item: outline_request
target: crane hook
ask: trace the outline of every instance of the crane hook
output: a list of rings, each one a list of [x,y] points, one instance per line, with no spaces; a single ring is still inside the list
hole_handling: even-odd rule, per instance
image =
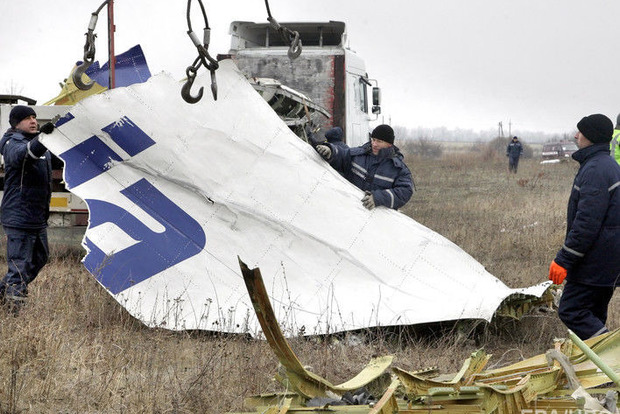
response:
[[[293,38],[287,53],[289,59],[293,60],[300,56],[300,55],[302,51],[302,45],[299,33],[297,31],[293,31]]]
[[[72,75],[73,82],[78,89],[83,90],[87,90],[91,89],[95,82],[86,83],[82,81],[82,76],[92,63],[92,61],[90,62],[85,61],[75,69]]]
[[[187,80],[183,86],[181,90],[181,95],[184,100],[188,103],[192,104],[196,103],[201,100],[204,91],[204,87],[200,87],[196,96],[192,96],[191,89],[195,80],[197,70],[194,66],[190,66],[186,68]]]
[[[78,66],[73,73],[72,78],[76,87],[81,90],[89,90],[94,85],[94,81],[89,83],[84,83],[82,80],[82,76],[94,61],[95,51],[95,43],[96,35],[93,31],[96,23],[97,14],[93,13],[88,31],[86,34],[86,42],[84,46],[84,62]]]

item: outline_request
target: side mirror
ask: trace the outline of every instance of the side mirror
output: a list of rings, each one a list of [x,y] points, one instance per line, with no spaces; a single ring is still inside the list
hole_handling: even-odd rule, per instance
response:
[[[378,87],[374,87],[372,88],[373,106],[379,106],[381,105],[380,88]],[[373,114],[374,112],[374,107],[373,109]]]
[[[373,114],[377,115],[381,113],[380,100],[381,102],[380,92],[380,88],[378,87],[373,87],[372,90],[372,97],[373,101],[372,112]]]

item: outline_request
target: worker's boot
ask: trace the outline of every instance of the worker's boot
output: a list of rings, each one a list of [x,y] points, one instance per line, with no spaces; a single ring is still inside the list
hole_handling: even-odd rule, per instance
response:
[[[26,298],[22,296],[8,295],[3,296],[3,306],[8,312],[14,316],[18,316],[21,310],[25,304]]]

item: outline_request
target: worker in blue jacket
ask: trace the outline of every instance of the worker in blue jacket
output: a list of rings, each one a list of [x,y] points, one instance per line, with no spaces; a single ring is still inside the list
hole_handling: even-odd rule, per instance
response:
[[[507,146],[506,151],[506,155],[509,159],[509,173],[512,172],[516,174],[518,168],[519,160],[523,152],[523,146],[519,141],[517,136],[513,136],[512,140]]]
[[[11,111],[9,117],[10,127],[0,141],[0,152],[4,159],[5,176],[3,197],[1,207],[1,222],[7,238],[7,256],[8,272],[0,282],[0,299],[14,310],[18,310],[27,294],[28,284],[33,281],[48,260],[47,224],[51,192],[51,156],[44,145],[39,142],[39,133],[35,110],[27,106],[15,106]]]
[[[341,127],[336,126],[331,128],[325,132],[323,139],[317,139],[314,133],[310,127],[306,127],[306,134],[309,142],[314,148],[316,145],[328,143],[340,147],[347,148],[348,146],[344,141],[344,136],[343,131]]]
[[[558,285],[566,280],[559,306],[559,316],[566,326],[583,340],[607,332],[606,322],[608,305],[620,280],[620,211],[620,167],[609,154],[609,145],[614,129],[611,119],[601,114],[595,114],[583,118],[577,125],[578,130],[576,138],[579,149],[571,156],[581,164],[574,181],[568,204],[567,217],[567,231],[564,243],[550,266],[549,279]]]
[[[346,143],[344,142],[343,137],[343,130],[339,127],[333,127],[326,132],[325,135],[327,142],[333,145],[344,148],[348,147]]]
[[[403,160],[403,156],[394,144],[394,130],[388,125],[379,125],[372,131],[370,142],[358,147],[351,148],[330,143],[324,143],[316,146],[316,151],[349,181],[365,192],[362,200],[363,206],[370,210],[378,206],[383,206],[394,209],[403,207],[411,197],[415,189],[410,171]]]

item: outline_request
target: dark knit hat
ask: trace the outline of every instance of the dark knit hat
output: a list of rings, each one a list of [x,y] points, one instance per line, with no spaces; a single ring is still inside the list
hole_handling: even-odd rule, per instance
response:
[[[613,123],[608,117],[602,114],[595,114],[584,117],[580,120],[577,125],[578,130],[590,141],[593,143],[607,143],[611,141],[613,134]]]
[[[378,126],[373,130],[371,134],[371,138],[375,138],[392,144],[394,143],[394,131],[389,125],[383,124]]]
[[[15,128],[21,121],[30,116],[33,115],[36,117],[36,113],[32,108],[28,106],[20,105],[13,107],[10,113],[9,118],[9,122],[12,128]]]
[[[343,130],[339,127],[334,127],[330,129],[325,133],[325,138],[330,142],[337,142],[342,141],[343,137]]]

